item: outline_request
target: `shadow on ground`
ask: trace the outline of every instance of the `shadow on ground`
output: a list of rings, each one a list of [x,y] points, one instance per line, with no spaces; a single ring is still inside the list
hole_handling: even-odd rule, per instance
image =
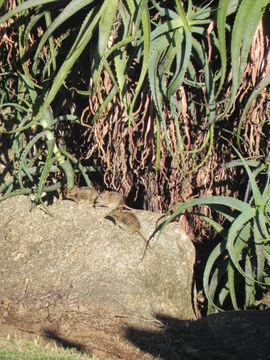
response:
[[[126,337],[135,345],[143,351],[149,353],[153,356],[166,360],[181,359],[213,359],[261,360],[270,359],[270,311],[239,311],[214,314],[196,321],[189,321],[170,318],[157,315],[156,318],[163,323],[164,327],[162,331],[157,333],[150,332],[130,327],[126,331]]]
[[[155,359],[174,360],[196,359],[205,360],[270,360],[270,311],[249,311],[227,312],[211,315],[196,321],[188,320],[181,320],[160,315],[156,315],[156,319],[148,319],[134,315],[113,312],[94,304],[82,310],[75,306],[67,306],[62,303],[53,302],[50,306],[36,303],[34,307],[32,302],[22,302],[18,304],[0,305],[0,336],[15,335],[28,340],[37,336],[41,337],[46,341],[52,340],[65,348],[74,348],[81,352],[85,352],[96,355],[100,360],[120,360],[151,360]]]
[[[84,345],[80,344],[76,342],[70,341],[60,336],[54,331],[47,329],[43,329],[42,332],[45,337],[52,340],[56,342],[56,344],[64,348],[75,349],[80,352],[84,353],[87,352],[89,353],[89,349]]]

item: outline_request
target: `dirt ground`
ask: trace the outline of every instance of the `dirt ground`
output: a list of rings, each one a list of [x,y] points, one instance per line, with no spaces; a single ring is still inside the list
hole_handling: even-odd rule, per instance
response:
[[[194,321],[173,319],[162,317],[152,320],[136,316],[118,313],[113,313],[109,310],[96,305],[90,308],[73,304],[66,304],[64,299],[55,299],[33,303],[33,299],[22,299],[17,303],[10,303],[8,299],[4,299],[0,307],[0,336],[16,335],[28,340],[32,339],[38,335],[46,342],[53,340],[65,347],[73,347],[80,351],[96,355],[99,359],[152,360],[156,358],[168,360],[179,359],[200,359],[204,360],[235,359],[265,360],[270,359],[270,311],[248,311],[219,313]]]

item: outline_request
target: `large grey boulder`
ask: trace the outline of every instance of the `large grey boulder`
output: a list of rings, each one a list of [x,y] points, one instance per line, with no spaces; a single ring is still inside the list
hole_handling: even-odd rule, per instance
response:
[[[83,307],[93,304],[107,307],[116,311],[150,317],[161,315],[183,319],[194,319],[192,303],[192,282],[195,253],[193,245],[178,223],[169,224],[158,239],[158,232],[151,241],[151,249],[148,248],[142,261],[145,245],[138,233],[131,234],[121,229],[106,217],[109,211],[105,208],[94,208],[86,202],[75,203],[67,200],[58,200],[49,208],[55,217],[51,217],[38,207],[29,213],[30,203],[29,198],[25,196],[18,196],[0,203],[1,216],[0,221],[0,261],[1,265],[0,288],[0,300],[6,298],[14,302],[26,297],[39,302],[63,299],[65,303],[75,303]],[[143,211],[134,211],[140,222],[143,234],[148,238],[155,230],[159,214]]]

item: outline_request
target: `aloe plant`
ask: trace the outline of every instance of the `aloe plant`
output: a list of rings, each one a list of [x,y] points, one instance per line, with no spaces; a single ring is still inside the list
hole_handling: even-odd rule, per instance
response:
[[[98,32],[98,40],[94,48],[93,61],[91,68],[91,77],[95,88],[100,86],[101,73],[105,69],[112,78],[113,87],[108,97],[112,101],[112,94],[121,93],[132,122],[132,112],[143,83],[148,75],[151,91],[159,118],[163,126],[167,128],[161,104],[165,98],[169,105],[177,128],[181,109],[173,96],[182,84],[187,84],[197,89],[205,86],[204,97],[209,126],[227,114],[233,105],[237,90],[241,82],[247,59],[248,52],[257,26],[268,3],[267,0],[252,1],[248,0],[221,0],[216,8],[211,2],[200,8],[193,5],[191,0],[188,0],[186,10],[179,0],[175,1],[174,10],[162,6],[154,0],[131,0],[125,1],[107,0],[100,4],[93,0],[71,0],[52,21],[50,8],[57,6],[57,0],[28,0],[23,2],[0,18],[0,24],[17,14],[23,18],[29,9],[35,8],[36,12],[29,25],[23,30],[22,47],[28,45],[27,36],[42,16],[46,19],[47,28],[39,42],[34,56],[33,69],[37,68],[39,55],[46,42],[51,40],[57,29],[84,8],[87,12],[81,27],[77,29],[77,36],[61,66],[56,70],[55,63],[56,53],[53,41],[49,42],[51,61],[56,72],[53,81],[35,118],[36,120],[52,102],[76,61],[93,38],[95,32]],[[217,114],[215,102],[224,84],[229,56],[230,55],[233,75],[232,92],[224,113]],[[135,59],[139,60],[142,55],[141,69],[135,91],[131,101],[125,85],[128,65]],[[211,41],[211,47],[220,54],[221,69],[215,76],[212,68],[205,40]],[[231,50],[229,55],[226,45],[226,17],[235,11],[236,14],[231,36]],[[210,29],[212,21],[217,21],[217,36],[213,30],[206,40],[205,33]],[[117,21],[122,25],[121,32],[119,26],[111,38],[114,26]],[[260,91],[270,82],[268,77],[261,86]],[[169,139],[165,137],[168,149],[172,151]],[[183,141],[178,138],[179,144],[183,145]],[[152,19],[150,11],[155,14]],[[121,48],[122,55],[118,56]],[[157,14],[158,21],[154,19]],[[112,45],[108,46],[111,39]],[[251,12],[253,16],[247,16]]]
[[[2,130],[6,138],[8,137],[11,144],[11,152],[6,160],[12,162],[11,176],[3,180],[0,185],[1,201],[13,196],[21,194],[33,194],[34,203],[42,202],[42,194],[58,190],[62,185],[60,173],[62,173],[68,190],[72,188],[74,184],[74,168],[79,168],[83,175],[87,184],[92,185],[85,170],[72,155],[56,143],[56,127],[61,122],[68,122],[79,123],[78,118],[74,115],[66,115],[53,118],[50,108],[43,112],[40,118],[30,130],[27,125],[31,118],[33,111],[33,103],[38,95],[33,85],[25,75],[8,72],[0,74],[2,78],[6,79],[5,88],[2,92],[1,105],[3,118],[5,119]],[[14,97],[17,102],[8,102],[7,99],[11,92],[9,85],[9,79],[17,79],[17,88],[21,90]],[[56,173],[58,176],[58,181],[51,182]],[[2,147],[3,151],[7,151],[4,146],[6,141],[2,141]]]
[[[0,185],[1,201],[9,197],[21,194],[33,194],[34,203],[42,202],[42,194],[58,190],[65,183],[68,191],[74,184],[74,176],[75,168],[79,169],[83,176],[86,184],[90,187],[91,183],[85,169],[71,153],[57,143],[56,137],[60,122],[80,124],[77,116],[72,114],[53,117],[51,109],[43,106],[44,83],[51,72],[56,70],[56,58],[58,51],[51,37],[49,40],[50,56],[46,58],[39,51],[34,61],[32,73],[30,73],[29,64],[25,61],[29,47],[29,33],[44,16],[47,27],[51,25],[50,11],[45,11],[41,6],[41,2],[33,1],[26,1],[19,4],[17,8],[11,10],[1,19],[4,20],[16,14],[21,18],[27,18],[28,13],[26,9],[37,5],[37,13],[28,24],[22,21],[19,25],[18,40],[17,65],[21,72],[8,71],[0,73],[1,82],[2,84],[0,105],[2,109],[3,121],[1,125],[1,131],[5,136],[5,140],[2,144],[3,151],[7,151],[5,144],[11,143],[11,152],[6,160],[7,162],[12,161],[11,176],[2,180]],[[36,113],[40,116],[33,121]],[[58,41],[59,45],[63,38]]]
[[[94,126],[116,104],[120,103],[121,111],[128,114],[128,122],[123,126],[135,127],[140,118],[134,116],[142,94],[149,92],[155,111],[149,106],[151,121],[144,126],[154,139],[149,146],[145,134],[138,134],[142,139],[143,147],[148,147],[155,154],[146,161],[153,162],[153,171],[159,173],[161,156],[173,163],[184,178],[206,164],[215,148],[215,133],[218,122],[227,116],[233,107],[243,76],[249,51],[256,29],[269,0],[221,0],[217,3],[212,1],[200,4],[191,0],[186,1],[124,0],[72,0],[65,4],[55,0],[19,0],[17,5],[0,18],[0,27],[12,17],[14,21],[6,25],[9,29],[18,29],[18,68],[12,72],[6,67],[0,78],[8,76],[12,83],[15,71],[19,76],[14,100],[10,106],[14,114],[11,134],[14,138],[28,139],[27,131],[35,127],[42,133],[45,129],[42,125],[49,112],[54,119],[74,114],[72,105],[65,114],[57,102],[58,97],[72,97],[74,92],[83,97],[98,99],[93,110],[87,118],[87,127]],[[266,75],[252,92],[244,107],[238,125],[237,138],[240,146],[241,131],[245,117],[254,99],[270,82],[270,74]],[[25,189],[22,178],[32,181],[30,167],[34,167],[34,163],[27,169],[26,153],[24,153],[19,168],[18,182],[21,189]],[[48,137],[46,147],[48,154],[42,153],[49,163],[54,155],[59,153],[55,145],[50,144]],[[49,170],[41,170],[42,178],[37,188],[39,196]],[[189,135],[189,129],[194,125],[193,134],[200,130],[200,141]],[[85,73],[77,65],[83,58],[88,67]],[[2,95],[1,106],[9,107],[8,96]],[[19,161],[22,150],[15,149],[15,159]],[[131,64],[136,70],[130,82],[129,77]],[[62,151],[61,155],[68,161],[76,161]],[[110,165],[103,159],[104,166],[108,166],[107,172],[111,171]],[[103,148],[104,144],[100,141],[100,152],[106,153]],[[231,85],[231,93],[227,96],[227,87]],[[49,138],[55,129],[45,133]],[[230,68],[232,75],[231,83],[228,79]],[[104,87],[104,76],[109,79]],[[234,15],[233,20],[227,21],[230,15]],[[6,117],[2,129],[8,122]],[[78,17],[82,20],[73,24]],[[119,172],[119,179],[125,175]],[[128,167],[132,161],[127,159]],[[66,177],[68,173],[63,170]]]
[[[245,160],[236,148],[235,150],[241,161],[231,163],[230,166],[243,166],[248,176],[248,185],[244,201],[228,196],[220,196],[204,197],[175,205],[170,211],[174,211],[171,215],[167,214],[167,218],[163,226],[182,214],[188,208],[200,205],[206,205],[222,216],[227,221],[224,226],[204,215],[199,215],[219,233],[222,239],[215,247],[210,254],[205,267],[203,279],[203,286],[208,302],[208,313],[213,309],[222,310],[222,307],[228,299],[235,310],[239,310],[239,302],[247,307],[254,306],[258,290],[269,288],[270,284],[270,186],[270,163],[268,158],[263,162]],[[245,293],[245,300],[241,302],[241,286],[239,289],[239,278]],[[253,172],[250,166],[254,167]]]
[[[15,126],[13,130],[9,131],[10,137],[12,141],[12,147],[13,151],[12,155],[13,167],[12,176],[6,179],[0,186],[0,193],[2,193],[1,201],[12,196],[23,194],[27,194],[34,193],[34,203],[42,202],[42,194],[58,190],[62,185],[60,181],[50,184],[50,179],[53,174],[63,172],[68,191],[74,186],[74,170],[73,166],[78,167],[82,173],[88,186],[92,185],[85,170],[72,155],[67,152],[64,148],[60,147],[56,144],[55,133],[55,125],[62,121],[67,121],[78,122],[77,117],[72,115],[63,116],[53,119],[52,115],[49,109],[44,111],[37,124],[42,130],[37,132],[25,146],[25,133],[19,128],[23,127],[29,116],[23,118],[19,127]]]

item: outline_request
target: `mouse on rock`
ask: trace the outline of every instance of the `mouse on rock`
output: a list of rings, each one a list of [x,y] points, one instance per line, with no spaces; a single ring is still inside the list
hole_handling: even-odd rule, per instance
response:
[[[113,218],[115,222],[118,226],[124,230],[131,232],[129,233],[133,233],[137,232],[148,246],[148,242],[144,235],[142,234],[141,229],[140,223],[138,219],[135,215],[135,214],[129,211],[125,211],[122,207],[112,210],[107,216]]]
[[[270,291],[269,291],[265,294],[264,295],[262,299],[262,304],[266,305],[269,309],[270,307]]]
[[[70,199],[78,203],[80,201],[84,200],[89,202],[92,204],[94,204],[99,194],[97,190],[91,187],[79,187],[75,186],[66,194],[66,198]]]
[[[126,205],[124,199],[120,193],[113,191],[103,191],[97,198],[95,201],[95,206],[98,207],[107,207],[113,209],[121,208],[126,207],[124,208],[132,209]]]

